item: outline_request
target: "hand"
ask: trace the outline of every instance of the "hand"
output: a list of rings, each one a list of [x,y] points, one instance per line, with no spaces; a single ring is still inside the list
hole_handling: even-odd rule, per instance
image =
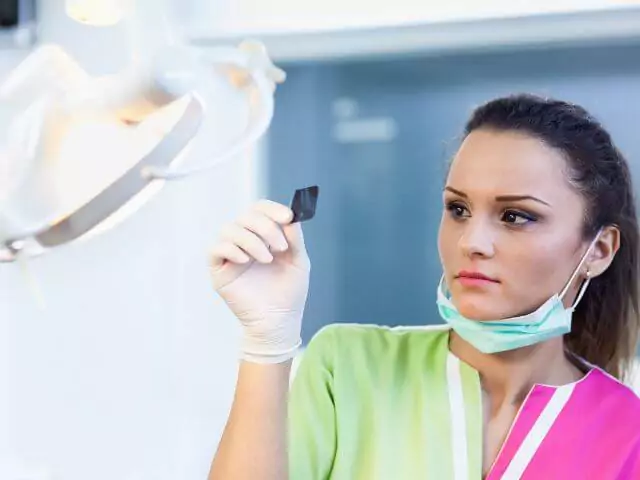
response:
[[[220,239],[213,249],[211,257],[211,271],[214,287],[240,321],[243,329],[243,359],[258,363],[281,363],[293,357],[301,343],[300,337],[302,318],[308,292],[310,269],[310,262],[304,243],[303,233],[300,223],[292,224],[293,212],[286,206],[267,200],[263,200],[256,203],[245,215],[222,229]]]

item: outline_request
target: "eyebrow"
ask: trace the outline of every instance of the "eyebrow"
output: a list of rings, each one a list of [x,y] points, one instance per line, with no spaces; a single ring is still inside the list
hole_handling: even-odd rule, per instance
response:
[[[551,206],[550,204],[534,196],[530,195],[502,195],[497,197],[496,195],[495,200],[499,202],[511,202],[527,200],[531,200],[543,204],[547,206]],[[446,186],[445,189],[459,196],[464,198],[468,198],[467,194],[450,186]]]

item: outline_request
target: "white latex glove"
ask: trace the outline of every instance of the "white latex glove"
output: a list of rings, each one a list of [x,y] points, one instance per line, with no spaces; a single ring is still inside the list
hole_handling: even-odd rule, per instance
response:
[[[240,321],[243,329],[242,355],[244,360],[256,363],[279,363],[292,359],[301,343],[300,337],[302,318],[308,292],[310,264],[300,223],[290,224],[294,214],[288,207],[268,200],[263,200],[256,203],[245,216],[223,228],[220,239],[213,249],[211,257],[211,271],[214,287]]]

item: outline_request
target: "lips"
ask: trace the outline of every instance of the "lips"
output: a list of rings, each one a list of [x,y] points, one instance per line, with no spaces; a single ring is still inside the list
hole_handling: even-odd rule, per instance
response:
[[[479,272],[471,271],[460,271],[456,278],[472,280],[476,280],[490,282],[498,283],[498,280],[490,277]]]

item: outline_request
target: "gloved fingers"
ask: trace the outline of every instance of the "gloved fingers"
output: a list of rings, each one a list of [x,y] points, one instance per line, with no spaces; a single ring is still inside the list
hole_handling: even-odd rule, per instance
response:
[[[250,257],[261,263],[271,263],[273,260],[273,256],[264,241],[257,235],[251,231],[235,223],[231,223],[222,229],[221,236],[221,241],[227,241],[235,245],[244,251]]]
[[[210,264],[213,272],[223,266],[226,262],[230,262],[238,264],[245,264],[251,260],[249,256],[238,246],[228,241],[222,241],[215,245],[211,251],[210,258]]]
[[[271,251],[276,252],[285,252],[288,248],[288,243],[280,226],[274,220],[257,209],[253,209],[238,220],[238,224],[261,237]]]
[[[288,225],[293,219],[293,211],[288,207],[284,205],[267,199],[257,201],[254,207],[255,210],[262,213],[276,222],[281,225]]]

